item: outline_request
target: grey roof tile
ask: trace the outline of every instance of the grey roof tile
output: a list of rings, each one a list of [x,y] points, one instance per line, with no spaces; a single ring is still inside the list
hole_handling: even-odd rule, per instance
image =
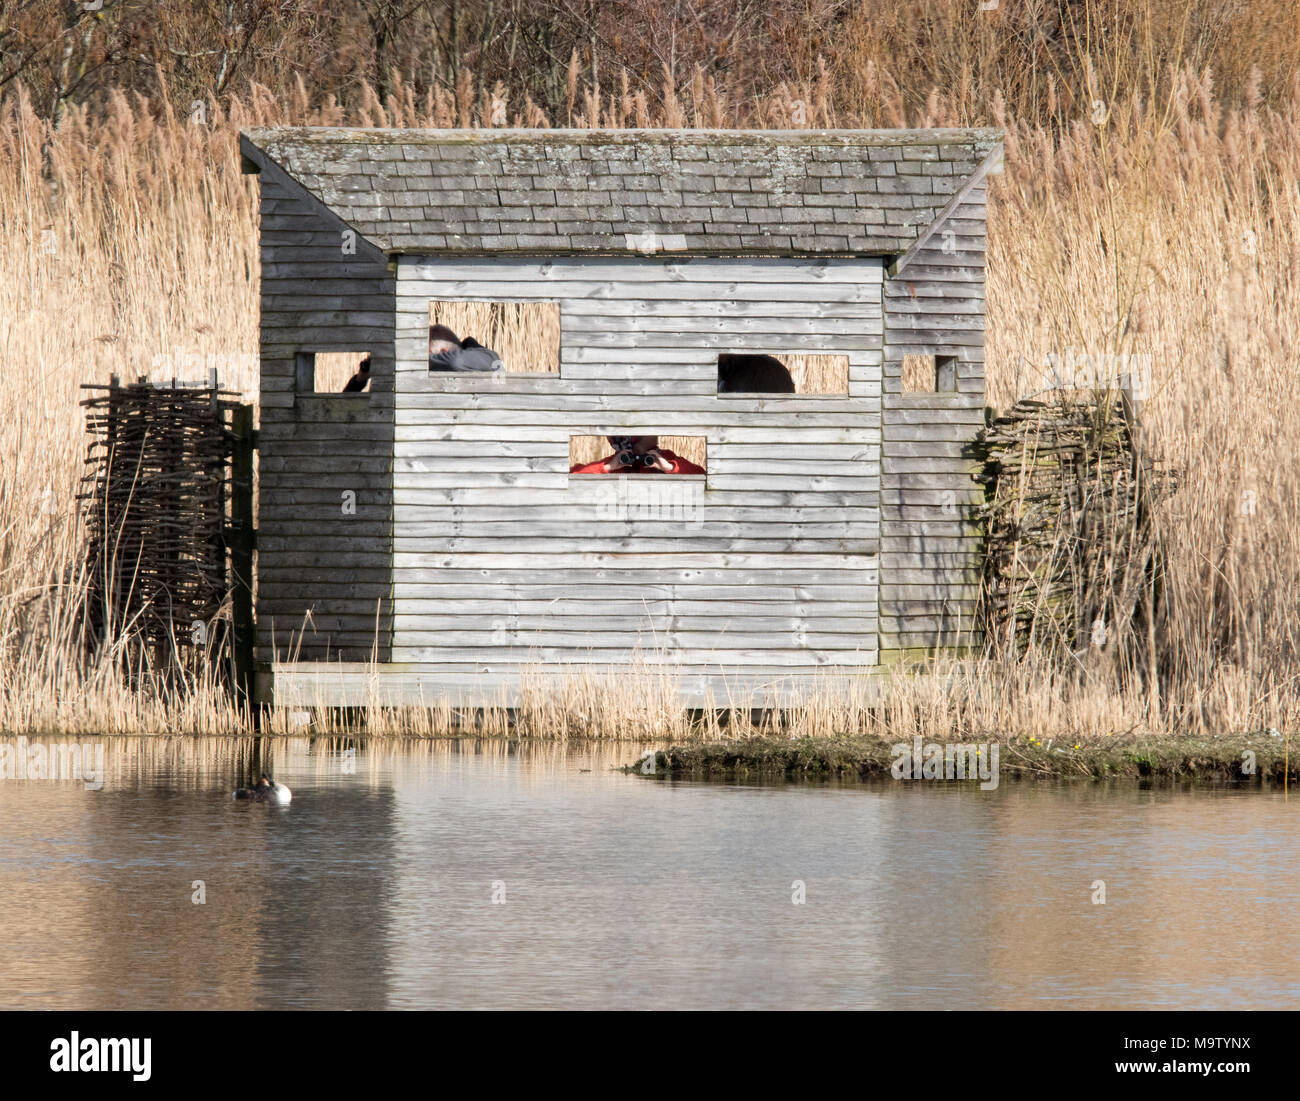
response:
[[[252,129],[240,137],[244,155],[278,164],[364,237],[390,252],[431,252],[446,249],[483,253],[521,249],[559,254],[628,252],[628,239],[645,231],[685,236],[685,254],[896,254],[908,248],[1000,144],[1000,133],[990,130],[854,131],[561,130],[417,130],[285,127]],[[976,184],[970,198],[982,202],[984,186]]]

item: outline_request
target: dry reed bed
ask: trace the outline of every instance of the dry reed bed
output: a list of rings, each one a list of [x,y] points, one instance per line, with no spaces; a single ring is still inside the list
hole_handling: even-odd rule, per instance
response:
[[[931,697],[928,680],[891,681],[891,691],[936,729],[1099,729],[1204,730],[1296,725],[1296,638],[1300,577],[1300,409],[1295,402],[1300,268],[1300,88],[1276,107],[1221,108],[1207,78],[1173,75],[1166,103],[1143,96],[1113,96],[1104,113],[1053,131],[994,112],[1007,133],[1005,173],[991,187],[988,301],[989,400],[1001,408],[1078,366],[1150,365],[1148,428],[1152,450],[1181,472],[1180,489],[1157,518],[1170,571],[1158,686],[1124,662],[1045,671],[983,662],[960,667],[962,690]],[[0,394],[0,729],[234,731],[241,718],[203,685],[187,696],[131,696],[106,660],[83,663],[79,522],[73,505],[84,445],[76,388],[111,374],[197,377],[216,365],[226,386],[256,396],[257,288],[254,181],[239,174],[234,136],[238,127],[282,122],[441,125],[475,124],[491,104],[492,90],[463,86],[419,105],[401,87],[385,109],[370,99],[353,118],[334,107],[311,108],[304,93],[282,105],[263,93],[216,108],[207,127],[116,97],[103,121],[72,110],[53,134],[15,94],[0,107],[0,342],[7,382]],[[635,97],[576,92],[578,122],[710,125],[789,125],[796,98],[807,99],[809,125],[969,123],[972,113],[957,94],[910,115],[879,72],[873,88],[836,93],[823,78],[739,108],[708,82],[664,91],[664,108],[652,113]],[[672,737],[682,721],[656,692],[643,705],[630,680],[604,689],[605,711],[587,711],[583,730],[608,734],[627,729],[623,712],[645,716],[634,723]],[[824,728],[874,722],[859,709],[829,704],[806,712]],[[568,732],[566,704],[536,704],[538,730]],[[511,123],[546,122],[532,106]]]
[[[1177,717],[1177,725],[1153,723],[1147,702],[1134,692],[1115,692],[1108,676],[1095,672],[1081,676],[1031,658],[1018,664],[966,661],[940,657],[920,671],[894,670],[872,678],[828,677],[815,689],[779,696],[774,708],[744,694],[718,695],[688,712],[676,702],[677,672],[670,666],[644,663],[617,675],[578,669],[525,671],[519,705],[458,709],[440,701],[423,708],[386,706],[377,695],[360,708],[306,710],[290,699],[270,717],[267,733],[341,735],[362,730],[368,734],[437,737],[469,735],[549,740],[617,740],[664,743],[723,742],[760,735],[797,739],[858,737],[888,740],[919,735],[934,741],[963,742],[1012,739],[1029,735],[1094,745],[1114,744],[1115,737],[1184,735],[1203,737],[1229,732],[1295,730],[1300,724],[1300,703],[1276,686],[1225,668],[1208,685],[1177,686],[1164,711]]]

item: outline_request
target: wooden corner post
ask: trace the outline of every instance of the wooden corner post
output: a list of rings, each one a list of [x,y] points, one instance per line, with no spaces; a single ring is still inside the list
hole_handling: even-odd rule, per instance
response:
[[[244,702],[254,716],[253,687],[254,665],[253,556],[255,542],[253,511],[253,456],[255,445],[252,405],[242,404],[232,409],[231,508],[229,541],[232,603],[234,687],[237,702]]]

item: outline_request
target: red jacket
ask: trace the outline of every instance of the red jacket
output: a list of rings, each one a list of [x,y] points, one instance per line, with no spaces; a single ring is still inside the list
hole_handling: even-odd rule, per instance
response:
[[[706,474],[704,469],[666,449],[658,449],[659,454],[672,463],[673,469],[669,472],[653,470],[642,466],[611,472],[617,474]],[[599,474],[612,473],[605,470],[605,465],[614,459],[615,455],[611,454],[603,459],[587,464],[576,464],[570,469],[570,474]]]

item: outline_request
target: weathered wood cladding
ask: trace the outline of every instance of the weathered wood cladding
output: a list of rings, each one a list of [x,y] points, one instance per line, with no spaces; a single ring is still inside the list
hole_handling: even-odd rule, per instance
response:
[[[811,687],[874,667],[887,653],[967,642],[980,579],[971,445],[984,417],[985,173],[998,159],[995,131],[718,132],[434,131],[279,128],[241,136],[241,152],[262,179],[262,385],[258,594],[260,660],[297,655],[275,686],[346,704],[372,692],[365,660],[379,658],[384,697],[488,703],[517,701],[521,676],[672,666],[688,698],[775,685]],[[562,332],[558,375],[429,376],[425,342],[431,300],[558,302]],[[706,437],[708,473],[696,478],[569,476],[568,438],[630,432]],[[717,355],[724,352],[840,354],[849,360],[847,395],[717,395]],[[372,390],[366,397],[310,394],[305,373],[311,351],[370,351]],[[955,357],[951,392],[903,394],[901,357],[916,353]]]
[[[434,672],[468,660],[495,674],[541,663],[595,667],[669,664],[682,669],[724,668],[772,677],[824,668],[870,666],[876,661],[880,463],[881,261],[762,260],[403,258],[398,266],[394,469],[394,659]],[[430,300],[558,301],[562,331],[560,375],[454,379],[428,374],[425,350]],[[703,478],[575,477],[568,474],[568,438],[622,431],[706,436],[708,474]],[[718,397],[716,356],[722,351],[782,353],[819,351],[849,356],[849,395]]]
[[[981,545],[975,510],[983,495],[973,476],[979,466],[970,451],[983,420],[984,387],[986,183],[980,176],[884,286],[884,357],[883,361],[880,643],[882,653],[977,643],[974,627]],[[956,359],[956,387],[948,393],[902,393],[902,358],[912,354],[953,355]]]
[[[261,349],[257,621],[257,660],[294,655],[303,660],[390,658],[391,611],[394,277],[385,255],[335,216],[272,161],[259,156],[261,231]],[[298,377],[298,356],[320,351],[369,351],[373,359],[369,394],[345,395],[311,393],[308,379]]]

